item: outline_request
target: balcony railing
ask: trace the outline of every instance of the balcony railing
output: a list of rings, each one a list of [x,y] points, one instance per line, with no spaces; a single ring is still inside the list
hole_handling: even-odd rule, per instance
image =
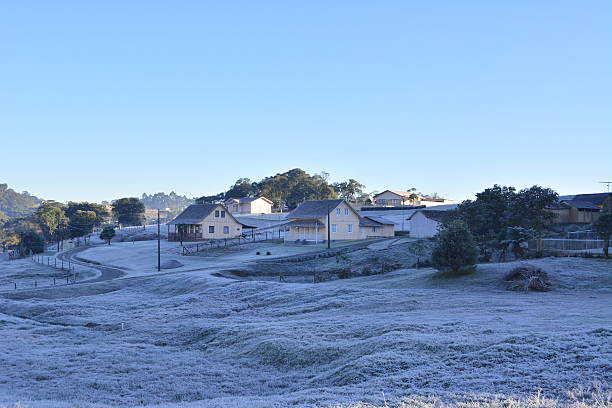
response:
[[[168,239],[170,242],[189,241],[199,241],[203,240],[203,234],[201,233],[184,233],[170,232],[168,235]]]

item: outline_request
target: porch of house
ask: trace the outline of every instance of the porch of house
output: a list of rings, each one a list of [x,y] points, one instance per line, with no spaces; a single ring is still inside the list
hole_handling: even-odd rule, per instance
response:
[[[289,229],[285,237],[285,242],[304,241],[315,243],[321,243],[327,241],[327,230],[324,224],[317,220],[298,220],[290,222],[288,225]]]
[[[202,225],[198,224],[177,224],[173,225],[168,225],[168,241],[171,242],[194,241],[200,241],[204,240],[202,230]],[[174,226],[174,232],[169,230]]]

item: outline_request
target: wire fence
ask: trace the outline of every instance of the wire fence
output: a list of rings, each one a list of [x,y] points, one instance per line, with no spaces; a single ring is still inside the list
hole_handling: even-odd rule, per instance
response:
[[[234,247],[252,243],[261,242],[276,239],[283,239],[286,232],[280,229],[277,231],[267,231],[247,234],[233,238],[217,239],[209,240],[188,245],[183,245],[182,250],[182,254],[186,256],[209,250],[224,248]]]
[[[40,265],[55,269],[56,273],[45,275],[35,273],[29,276],[25,274],[18,278],[11,279],[7,282],[0,285],[0,291],[45,288],[57,286],[64,286],[76,283],[84,278],[82,271],[91,269],[77,264],[70,261],[64,261],[53,256],[39,255],[32,255],[31,260]]]
[[[531,245],[532,249],[547,251],[564,251],[587,252],[598,252],[604,248],[605,241],[600,239],[576,239],[554,238],[546,238],[535,241]]]

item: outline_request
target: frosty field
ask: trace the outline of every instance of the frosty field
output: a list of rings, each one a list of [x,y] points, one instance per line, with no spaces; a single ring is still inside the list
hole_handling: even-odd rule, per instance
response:
[[[543,293],[506,291],[502,276],[514,263],[481,265],[473,275],[449,279],[437,277],[432,269],[403,269],[388,274],[312,284],[226,279],[212,275],[212,270],[181,272],[157,276],[138,276],[138,272],[126,278],[94,284],[3,294],[0,298],[0,406],[53,407],[159,406],[168,407],[250,407],[333,406],[366,403],[389,407],[408,397],[424,402],[420,406],[436,406],[432,399],[452,404],[469,401],[489,407],[496,401],[517,400],[526,406],[537,393],[562,405],[584,398],[587,406],[609,406],[612,375],[612,263],[601,260],[553,258],[531,261],[549,271],[554,290]],[[583,391],[595,386],[597,396]]]

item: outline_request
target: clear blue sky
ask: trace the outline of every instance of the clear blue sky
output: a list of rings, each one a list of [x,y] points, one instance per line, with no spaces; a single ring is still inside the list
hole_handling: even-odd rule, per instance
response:
[[[612,178],[612,1],[521,0],[503,1],[176,1],[48,1],[2,2],[0,11],[0,182],[48,199],[105,201],[123,196],[164,191],[196,196],[224,191],[239,177],[259,178],[298,167],[310,172],[329,171],[332,181],[355,177],[370,190],[413,188],[462,200],[495,183],[523,187],[537,184],[552,187],[561,193],[602,192],[599,181]]]

